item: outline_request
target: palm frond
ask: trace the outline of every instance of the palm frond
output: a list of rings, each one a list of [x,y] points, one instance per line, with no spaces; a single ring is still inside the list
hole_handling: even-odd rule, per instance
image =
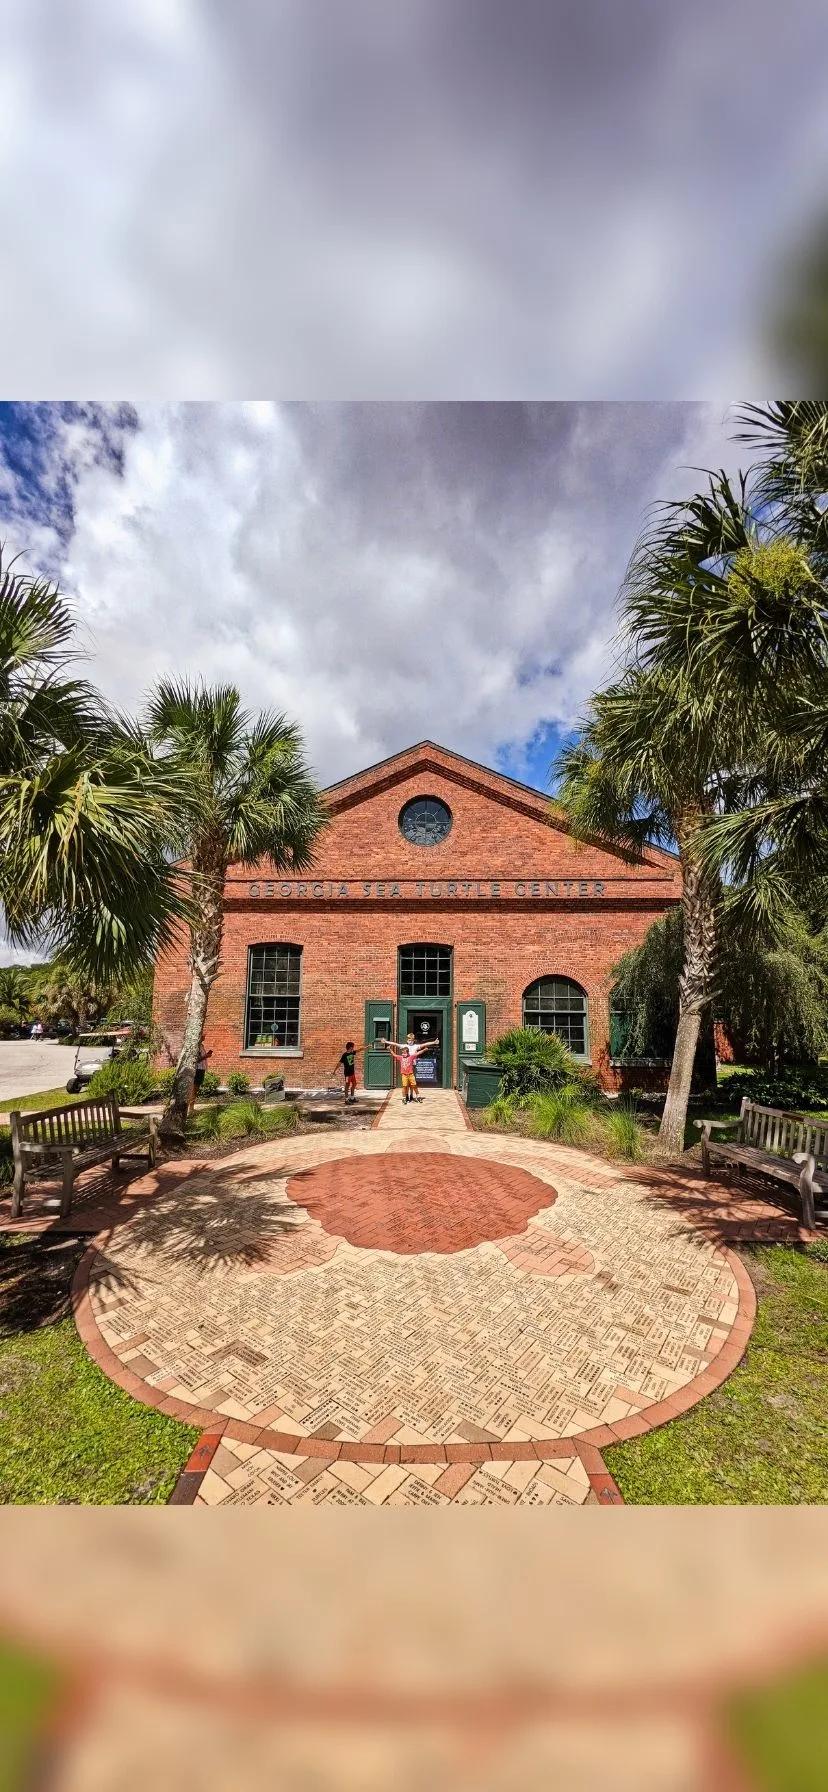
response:
[[[821,399],[742,404],[736,409],[734,439],[765,450],[766,454],[756,467],[752,483],[759,500],[772,506],[795,511],[801,501],[828,492],[828,404]]]
[[[5,685],[14,673],[20,670],[61,665],[70,654],[69,645],[75,624],[71,610],[56,584],[44,578],[16,570],[20,555],[6,561],[4,548],[0,543],[0,683]]]

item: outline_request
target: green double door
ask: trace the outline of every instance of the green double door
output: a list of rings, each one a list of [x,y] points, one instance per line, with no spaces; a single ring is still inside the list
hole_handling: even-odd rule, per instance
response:
[[[417,1082],[423,1087],[452,1087],[452,1008],[449,999],[422,997],[401,997],[399,1004],[399,1038],[405,1039],[409,1032],[413,1033],[416,1044],[430,1047],[417,1058]]]
[[[486,1043],[486,1007],[481,1001],[457,1002],[455,1011],[450,998],[412,997],[391,1001],[370,1001],[365,1004],[365,1050],[364,1083],[366,1088],[391,1089],[397,1081],[395,1061],[384,1047],[384,1041],[403,1040],[412,1032],[416,1043],[434,1042],[433,1048],[420,1056],[418,1063],[418,1082],[424,1087],[462,1087],[462,1069],[470,1060],[484,1058]],[[456,1039],[456,1078],[452,1071]]]
[[[411,1031],[417,1044],[428,1044],[433,1041],[433,1048],[420,1055],[418,1062],[418,1082],[424,1087],[451,1087],[453,1083],[453,1025],[452,1004],[449,999],[422,997],[404,997],[398,1003],[375,1001],[365,1004],[365,1088],[390,1089],[396,1082],[396,1064],[384,1047],[384,1040],[404,1040]]]

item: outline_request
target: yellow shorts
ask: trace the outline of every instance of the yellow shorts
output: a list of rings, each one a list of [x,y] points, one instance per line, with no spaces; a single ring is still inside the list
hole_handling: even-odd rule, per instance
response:
[[[412,1073],[404,1073],[401,1077],[401,1085],[403,1089],[410,1088],[416,1090],[417,1086],[416,1076]]]

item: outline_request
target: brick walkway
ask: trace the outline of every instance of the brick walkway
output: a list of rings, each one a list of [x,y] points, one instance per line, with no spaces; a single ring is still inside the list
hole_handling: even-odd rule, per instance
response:
[[[105,1371],[137,1397],[202,1427],[204,1435],[173,1497],[208,1504],[612,1504],[619,1499],[599,1451],[681,1415],[728,1375],[746,1347],[755,1306],[744,1265],[717,1240],[714,1213],[728,1198],[693,1178],[622,1169],[578,1151],[471,1131],[455,1095],[432,1091],[418,1108],[390,1100],[372,1131],[264,1143],[210,1166],[175,1165],[144,1181],[131,1219],[98,1241],[81,1265],[76,1292],[78,1330]]]

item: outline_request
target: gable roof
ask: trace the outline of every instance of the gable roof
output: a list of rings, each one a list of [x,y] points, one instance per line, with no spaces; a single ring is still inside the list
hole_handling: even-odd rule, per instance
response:
[[[323,794],[329,809],[335,814],[356,806],[376,794],[421,773],[435,772],[452,782],[478,793],[569,835],[571,831],[563,810],[550,795],[426,739],[325,788]],[[674,872],[678,856],[660,847],[652,846],[645,849],[641,863],[669,865]],[[606,841],[596,839],[589,842],[610,853],[614,850]]]

